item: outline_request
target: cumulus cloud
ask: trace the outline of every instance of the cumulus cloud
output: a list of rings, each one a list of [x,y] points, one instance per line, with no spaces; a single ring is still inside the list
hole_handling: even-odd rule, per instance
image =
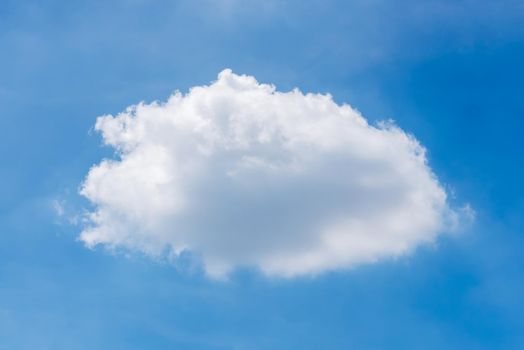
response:
[[[166,102],[134,105],[115,116],[107,115],[97,118],[95,129],[102,134],[104,143],[116,149],[116,159],[106,159],[91,168],[79,190],[94,206],[79,238],[88,246],[102,245],[142,252],[154,257],[177,257],[185,251],[199,261],[210,276],[222,277],[238,266],[258,267],[264,274],[283,277],[317,273],[403,255],[422,244],[434,241],[437,235],[448,230],[459,214],[449,208],[445,191],[428,165],[424,147],[413,137],[391,123],[370,125],[360,113],[348,105],[335,104],[330,95],[303,93],[298,90],[280,92],[272,85],[258,83],[254,77],[236,74],[225,69],[211,85],[194,87],[186,95],[176,91]]]

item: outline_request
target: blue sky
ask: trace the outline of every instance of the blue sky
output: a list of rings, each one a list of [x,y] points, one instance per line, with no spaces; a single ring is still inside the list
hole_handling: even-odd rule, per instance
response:
[[[519,1],[238,1],[78,1],[0,1],[0,168],[0,349],[409,349],[521,349],[524,345],[524,271],[524,217],[523,113],[524,7]],[[469,203],[477,214],[474,223],[455,234],[439,236],[435,245],[418,247],[412,254],[352,268],[325,272],[314,277],[271,278],[251,269],[239,269],[226,281],[213,280],[200,271],[151,260],[140,254],[110,254],[102,248],[88,249],[77,238],[82,229],[57,216],[51,204],[59,199],[70,213],[90,205],[76,193],[91,166],[114,154],[112,149],[101,146],[101,137],[92,131],[97,115],[115,114],[140,101],[165,100],[174,91],[210,83],[224,67],[253,76],[286,92],[296,86],[305,92],[331,93],[337,103],[349,103],[371,122],[392,118],[402,129],[415,135],[428,151],[429,164],[451,196],[451,205]]]

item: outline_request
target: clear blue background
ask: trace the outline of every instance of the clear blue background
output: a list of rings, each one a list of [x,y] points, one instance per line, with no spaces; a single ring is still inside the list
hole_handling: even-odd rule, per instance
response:
[[[225,0],[167,1],[22,1],[0,0],[0,349],[459,349],[524,349],[524,86],[524,6],[522,1],[376,1],[276,1]],[[90,166],[112,151],[101,147],[99,136],[89,133],[97,115],[117,112],[135,102],[166,98],[174,90],[210,82],[226,66],[286,90],[296,86],[307,92],[330,92],[337,102],[349,102],[372,121],[391,118],[414,135],[429,149],[430,164],[444,184],[455,193],[454,204],[471,203],[478,216],[472,228],[456,236],[443,236],[434,247],[423,247],[409,257],[310,278],[271,281],[252,271],[238,271],[229,282],[210,282],[200,272],[152,262],[139,256],[113,256],[100,249],[88,250],[75,240],[79,229],[57,217],[50,204],[58,197],[71,212],[85,205],[75,192]]]

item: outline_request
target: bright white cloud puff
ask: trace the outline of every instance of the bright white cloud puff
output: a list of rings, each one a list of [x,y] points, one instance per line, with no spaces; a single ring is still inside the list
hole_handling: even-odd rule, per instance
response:
[[[392,124],[369,125],[365,118],[349,106],[336,104],[329,95],[302,93],[298,90],[279,92],[271,85],[257,83],[254,77],[235,74],[225,69],[211,85],[192,88],[186,95],[177,92],[164,103],[138,104],[115,116],[108,115],[97,118],[95,129],[102,134],[104,143],[116,149],[119,159],[105,160],[91,168],[80,191],[95,206],[79,238],[89,247],[97,245],[143,252],[154,257],[176,256],[187,251],[201,262],[207,274],[220,278],[238,266],[256,267],[268,275],[284,277],[311,274],[399,256],[409,252],[419,245],[433,241],[439,233],[447,231],[457,215],[447,204],[446,193],[427,164],[425,150],[415,138]]]

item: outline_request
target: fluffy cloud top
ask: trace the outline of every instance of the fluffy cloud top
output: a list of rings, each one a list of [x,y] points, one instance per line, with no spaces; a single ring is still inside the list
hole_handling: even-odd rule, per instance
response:
[[[271,85],[257,83],[254,77],[235,74],[225,69],[211,85],[192,88],[186,95],[177,92],[164,103],[156,102],[132,106],[116,116],[107,115],[97,118],[95,129],[101,133],[105,144],[115,147],[117,159],[105,160],[91,168],[81,188],[81,193],[95,205],[79,238],[91,247],[100,244],[115,248],[120,247],[154,256],[176,256],[187,251],[200,260],[209,276],[222,277],[237,266],[256,266],[268,275],[289,276],[317,273],[404,254],[421,244],[433,241],[438,233],[445,231],[454,213],[448,206],[445,192],[428,165],[424,149],[416,139],[392,124],[371,126],[363,116],[349,106],[336,104],[329,95],[302,93],[298,90],[279,92]]]

